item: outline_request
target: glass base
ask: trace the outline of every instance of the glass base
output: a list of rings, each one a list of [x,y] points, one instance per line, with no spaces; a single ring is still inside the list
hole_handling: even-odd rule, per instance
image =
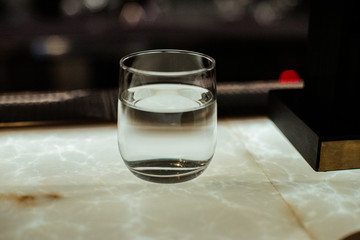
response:
[[[161,183],[178,183],[187,181],[197,177],[206,169],[209,164],[211,159],[204,161],[198,161],[179,159],[150,159],[152,160],[130,161],[124,161],[132,173],[136,176],[144,180],[152,182]]]

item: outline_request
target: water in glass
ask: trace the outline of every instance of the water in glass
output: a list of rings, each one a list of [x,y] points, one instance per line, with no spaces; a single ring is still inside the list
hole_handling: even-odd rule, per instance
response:
[[[119,149],[126,165],[134,174],[143,179],[155,182],[168,183],[185,181],[194,178],[203,172],[208,165],[214,153],[216,141],[217,121],[216,98],[209,90],[196,86],[184,84],[148,84],[127,89],[119,95],[118,110],[118,137]]]

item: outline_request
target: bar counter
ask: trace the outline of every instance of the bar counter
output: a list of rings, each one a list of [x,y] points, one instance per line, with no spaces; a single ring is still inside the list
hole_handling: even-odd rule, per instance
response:
[[[0,132],[0,240],[51,239],[147,239],[254,239],[331,240],[343,239],[353,233],[360,231],[360,169],[325,172],[315,172],[269,119],[264,117],[251,117],[224,118],[219,120],[217,148],[212,162],[202,175],[190,181],[176,184],[159,184],[147,182],[137,178],[125,166],[118,151],[116,124],[98,124],[1,127]]]

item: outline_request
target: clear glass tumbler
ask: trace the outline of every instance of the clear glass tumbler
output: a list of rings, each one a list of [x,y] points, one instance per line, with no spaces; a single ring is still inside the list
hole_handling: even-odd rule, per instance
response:
[[[217,126],[216,81],[215,72],[215,59],[200,53],[181,50],[150,50],[131,54],[122,58],[120,62],[120,74],[118,104],[118,144],[120,153],[129,170],[140,178],[153,182],[166,183],[173,183],[186,181],[195,178],[205,170],[213,156],[216,144]]]

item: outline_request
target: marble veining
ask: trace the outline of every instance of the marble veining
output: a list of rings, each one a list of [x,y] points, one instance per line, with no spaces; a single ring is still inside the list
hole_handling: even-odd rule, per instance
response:
[[[360,227],[360,169],[323,172],[316,172],[307,164],[290,143],[282,134],[270,120],[264,118],[233,122],[232,127],[244,138],[252,139],[245,142],[246,147],[252,154],[274,186],[293,210],[295,215],[299,218],[311,236],[315,239],[340,239],[349,233],[359,231]]]
[[[0,129],[0,240],[11,239],[293,239],[297,240],[339,239],[360,229],[360,170],[353,170],[319,173],[313,171],[271,121],[267,117],[251,118],[221,119],[219,123],[217,148],[213,159],[207,170],[199,177],[191,181],[178,184],[158,184],[146,182],[132,175],[122,161],[117,149],[116,124],[4,128]]]

